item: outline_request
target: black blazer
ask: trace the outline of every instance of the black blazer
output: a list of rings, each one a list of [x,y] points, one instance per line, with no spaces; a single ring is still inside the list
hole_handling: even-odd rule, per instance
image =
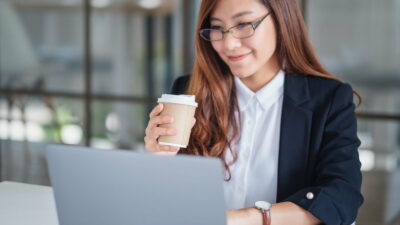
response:
[[[285,74],[283,106],[282,110],[278,173],[277,202],[290,201],[302,207],[310,212],[325,224],[330,225],[348,225],[355,221],[357,212],[363,201],[363,197],[360,192],[362,179],[360,168],[361,164],[359,160],[358,149],[360,142],[357,136],[357,124],[354,109],[352,89],[350,85],[333,80],[309,75],[301,75]],[[183,94],[187,87],[190,76],[179,77],[174,83],[171,94]]]

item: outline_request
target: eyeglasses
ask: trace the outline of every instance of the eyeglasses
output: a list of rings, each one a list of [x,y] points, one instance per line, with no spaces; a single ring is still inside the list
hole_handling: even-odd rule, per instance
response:
[[[269,13],[255,23],[247,22],[249,23],[241,23],[228,29],[225,31],[221,29],[201,29],[199,33],[202,38],[208,41],[219,41],[223,40],[224,36],[224,34],[229,33],[231,33],[235,38],[240,39],[251,37],[255,32],[256,28],[260,25],[262,21],[270,15],[270,13]]]

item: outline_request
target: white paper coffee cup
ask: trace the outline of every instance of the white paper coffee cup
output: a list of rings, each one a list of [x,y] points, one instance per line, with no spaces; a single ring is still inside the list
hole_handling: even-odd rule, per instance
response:
[[[173,123],[160,125],[160,127],[167,128],[173,127],[177,130],[177,134],[172,136],[160,136],[158,139],[158,143],[162,145],[166,145],[177,146],[182,148],[186,148],[188,144],[190,136],[193,118],[194,118],[195,110],[199,104],[195,102],[195,95],[178,95],[164,94],[158,99],[158,103],[164,103],[164,108],[160,115],[164,116],[165,115],[172,116],[174,119]]]

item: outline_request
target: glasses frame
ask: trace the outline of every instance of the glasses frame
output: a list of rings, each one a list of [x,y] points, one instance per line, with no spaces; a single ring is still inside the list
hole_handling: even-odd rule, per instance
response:
[[[224,39],[224,35],[227,33],[232,33],[233,37],[237,39],[242,39],[250,37],[254,35],[256,29],[270,14],[270,12],[267,13],[267,14],[257,21],[253,23],[249,23],[245,25],[251,25],[251,26],[253,30],[252,34],[248,35],[250,36],[242,37],[236,37],[232,31],[232,29],[234,29],[240,26],[244,26],[242,25],[236,25],[231,27],[224,31],[225,30],[219,29],[214,29],[210,28],[200,29],[199,34],[204,40],[212,42],[217,41],[221,41]],[[222,34],[222,38],[217,40],[211,40],[202,35],[202,33],[205,31],[220,31]]]

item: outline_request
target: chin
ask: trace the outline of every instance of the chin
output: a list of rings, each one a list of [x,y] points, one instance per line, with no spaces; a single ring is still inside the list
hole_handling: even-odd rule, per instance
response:
[[[249,63],[238,65],[232,65],[229,67],[232,74],[237,77],[240,78],[247,78],[254,74],[257,70],[257,66],[256,68],[250,61]]]
[[[251,73],[242,71],[232,71],[231,69],[231,71],[234,76],[239,78],[242,79],[246,78],[251,76]]]

